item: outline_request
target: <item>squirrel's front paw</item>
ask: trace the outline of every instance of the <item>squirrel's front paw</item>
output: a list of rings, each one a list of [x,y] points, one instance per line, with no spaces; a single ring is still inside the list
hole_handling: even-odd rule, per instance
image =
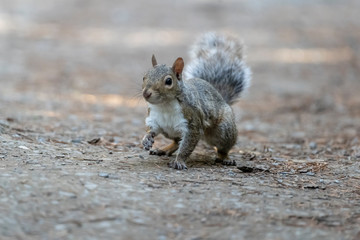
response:
[[[168,165],[170,167],[175,169],[182,170],[187,169],[187,167],[184,161],[173,160],[169,162]]]
[[[153,138],[152,134],[146,134],[143,138],[142,143],[144,147],[145,150],[150,150],[154,142],[154,136]]]

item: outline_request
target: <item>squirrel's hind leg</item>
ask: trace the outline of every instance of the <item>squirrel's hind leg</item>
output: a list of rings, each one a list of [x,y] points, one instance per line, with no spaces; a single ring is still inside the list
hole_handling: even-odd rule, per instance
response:
[[[232,166],[236,166],[236,161],[229,158],[228,153],[222,152],[217,149],[217,152],[218,156],[216,160],[214,161],[222,163],[224,165]]]
[[[224,165],[236,166],[236,161],[229,158],[228,154],[231,149],[235,144],[237,139],[237,132],[235,122],[232,113],[225,116],[215,129],[207,136],[207,141],[210,145],[215,146],[216,151],[218,156],[217,157],[216,162],[220,162]]]
[[[156,155],[160,156],[164,155],[171,156],[179,147],[178,141],[174,141],[174,142],[167,146],[161,148],[153,149],[150,150],[150,155]]]

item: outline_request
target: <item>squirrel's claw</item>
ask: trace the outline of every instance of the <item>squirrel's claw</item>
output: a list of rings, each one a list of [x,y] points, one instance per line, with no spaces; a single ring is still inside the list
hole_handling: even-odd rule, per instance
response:
[[[183,170],[187,169],[187,167],[185,163],[186,162],[175,160],[174,160],[168,163],[169,168],[170,167],[178,170]]]

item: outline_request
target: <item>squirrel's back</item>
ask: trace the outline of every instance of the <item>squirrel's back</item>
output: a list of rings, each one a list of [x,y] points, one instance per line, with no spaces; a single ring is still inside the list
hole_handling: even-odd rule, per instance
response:
[[[200,78],[205,80],[211,84],[222,96],[227,103],[232,104],[239,98],[241,93],[250,85],[251,75],[251,71],[245,64],[243,60],[242,51],[243,51],[242,46],[237,40],[233,38],[212,33],[207,33],[196,42],[191,51],[191,62],[187,66],[185,73],[185,78]]]

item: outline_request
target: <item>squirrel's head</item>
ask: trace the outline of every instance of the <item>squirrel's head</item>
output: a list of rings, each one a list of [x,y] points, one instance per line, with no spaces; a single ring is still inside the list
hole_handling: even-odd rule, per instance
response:
[[[163,64],[159,66],[155,57],[153,54],[152,58],[152,62],[153,68],[148,71],[143,78],[143,82],[142,89],[143,96],[146,101],[152,104],[159,104],[174,100],[179,93],[182,79],[182,73],[184,66],[184,62],[182,58],[177,58],[172,67],[167,66]]]

